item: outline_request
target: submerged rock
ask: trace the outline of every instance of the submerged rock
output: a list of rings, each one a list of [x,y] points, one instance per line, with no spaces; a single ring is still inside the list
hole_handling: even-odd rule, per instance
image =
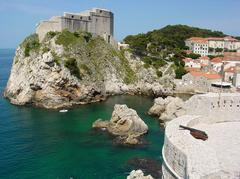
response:
[[[149,109],[148,114],[150,115],[154,115],[158,116],[161,121],[166,122],[178,117],[185,114],[184,103],[184,101],[178,97],[173,97],[169,96],[165,99],[161,97],[155,99],[154,101],[154,105]]]
[[[127,176],[127,179],[152,179],[154,178],[150,175],[144,176],[144,174],[142,170],[135,170],[131,171],[131,172],[129,176]]]
[[[158,179],[160,179],[162,176],[162,167],[161,163],[155,160],[147,158],[141,158],[135,157],[137,158],[133,158],[129,160],[127,164],[128,164],[128,166],[132,168],[133,167],[139,169],[141,169],[146,174],[150,174],[153,178]]]
[[[109,124],[109,121],[106,121],[105,119],[105,121],[101,119],[99,119],[92,124],[92,128],[97,128],[104,129],[108,128]]]
[[[108,132],[118,137],[118,141],[125,144],[138,144],[142,142],[139,139],[139,137],[148,132],[148,127],[144,122],[138,115],[136,111],[127,107],[127,105],[121,105],[117,104],[114,106],[114,110],[112,114],[111,120],[109,121],[98,120],[93,123],[92,127],[95,128],[105,128],[109,131]]]

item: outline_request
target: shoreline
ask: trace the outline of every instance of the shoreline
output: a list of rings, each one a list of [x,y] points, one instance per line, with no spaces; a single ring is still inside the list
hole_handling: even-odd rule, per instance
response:
[[[18,106],[32,107],[37,108],[50,110],[54,110],[69,109],[77,108],[82,105],[86,105],[94,103],[98,103],[106,101],[110,98],[116,96],[131,96],[146,97],[150,98],[153,100],[156,98],[161,97],[166,98],[167,96],[178,97],[182,95],[182,97],[179,97],[184,99],[185,97],[188,98],[198,93],[184,93],[174,92],[171,94],[157,95],[151,95],[135,93],[128,93],[120,94],[108,95],[104,96],[97,100],[92,100],[89,102],[81,102],[73,104],[70,102],[65,105],[53,107],[45,107],[44,105],[35,103],[21,104],[13,103],[10,98],[4,95],[4,93],[5,89],[1,94],[3,98],[5,98],[10,104]]]

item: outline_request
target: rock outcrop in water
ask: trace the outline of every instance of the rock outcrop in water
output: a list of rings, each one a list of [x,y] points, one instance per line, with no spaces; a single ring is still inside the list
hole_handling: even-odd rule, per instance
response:
[[[4,94],[5,97],[9,99],[11,103],[19,105],[31,104],[46,108],[59,108],[99,101],[110,95],[121,94],[132,94],[159,95],[171,93],[173,88],[172,78],[167,76],[160,78],[157,75],[157,70],[152,68],[144,68],[144,63],[137,57],[128,52],[121,52],[115,49],[109,44],[99,37],[92,37],[91,34],[80,32],[71,33],[67,31],[61,32],[49,32],[40,44],[37,35],[33,35],[26,38],[22,44],[17,48],[10,75]]]
[[[138,116],[136,111],[127,107],[126,105],[120,105],[116,104],[114,107],[114,110],[110,121],[104,121],[100,119],[94,122],[92,126],[95,128],[107,129],[109,133],[110,133],[118,137],[118,141],[121,143],[126,144],[138,144],[142,142],[139,139],[139,137],[148,132],[148,127],[140,117]]]
[[[127,162],[127,166],[130,168],[139,169],[143,171],[144,171],[145,174],[148,174],[152,176],[153,178],[158,179],[162,178],[162,165],[160,161],[158,161],[148,158],[140,158],[136,157],[131,159]]]
[[[154,178],[150,175],[144,176],[144,174],[142,170],[135,170],[131,171],[131,172],[129,176],[127,176],[127,179],[152,179]]]
[[[185,114],[184,101],[178,97],[173,97],[169,96],[165,99],[161,97],[155,99],[154,101],[154,105],[149,109],[148,114],[150,115],[154,115],[158,116],[161,121],[166,122],[178,117]]]

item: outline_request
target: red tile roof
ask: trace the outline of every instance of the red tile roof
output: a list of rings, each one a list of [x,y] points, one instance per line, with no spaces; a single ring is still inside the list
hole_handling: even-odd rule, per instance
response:
[[[211,59],[207,56],[203,56],[198,59],[202,60],[209,60]]]
[[[214,63],[220,63],[224,60],[223,59],[222,57],[216,57],[212,59],[211,62]]]
[[[200,71],[200,68],[195,68],[189,67],[185,67],[185,70],[188,72],[192,72],[193,71],[197,72]]]
[[[226,36],[228,37],[224,37],[224,40],[229,41],[236,42],[240,41],[230,36]]]
[[[222,78],[221,75],[217,74],[204,74],[205,77],[209,79],[221,79]]]
[[[224,52],[224,56],[231,56],[240,57],[240,53],[238,52]]]
[[[198,71],[192,71],[188,72],[193,76],[198,77],[204,77],[208,79],[221,79],[222,78],[221,75],[220,75],[216,73],[206,73]]]
[[[206,39],[209,41],[211,40],[212,41],[224,41],[224,38],[218,37],[210,37]]]
[[[234,38],[230,36],[225,36],[227,37],[211,37],[207,38],[197,37],[192,37],[186,40],[189,40],[200,43],[205,43],[209,41],[228,41],[235,42],[239,42],[239,40]]]
[[[192,37],[188,39],[187,40],[198,43],[208,43],[208,40],[206,38],[198,37]]]
[[[190,62],[194,60],[191,58],[186,58],[182,60],[185,62],[186,64],[186,62]]]

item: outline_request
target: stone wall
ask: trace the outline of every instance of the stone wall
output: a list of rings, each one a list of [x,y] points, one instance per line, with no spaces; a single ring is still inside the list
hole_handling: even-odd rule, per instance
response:
[[[196,95],[191,98],[186,102],[186,106],[187,114],[191,115],[195,115],[208,116],[208,118],[213,118],[218,120],[222,122],[223,121],[229,121],[237,119],[239,117],[240,105],[240,94],[238,93],[207,93],[209,94]]]
[[[211,86],[211,81],[208,80],[204,77],[198,76],[200,77],[195,77],[193,76],[189,73],[187,74],[182,77],[182,85],[181,83],[182,88],[189,88],[199,91],[208,92],[210,90]]]
[[[240,93],[225,93],[220,95],[216,93],[207,93],[209,94],[196,95],[189,99],[186,103],[186,111],[187,115],[175,119],[167,124],[165,131],[165,135],[164,146],[162,151],[163,159],[163,179],[188,178],[202,178],[206,177],[208,178],[221,176],[223,171],[219,166],[215,151],[211,147],[203,146],[202,141],[196,140],[189,135],[189,131],[183,130],[179,130],[179,124],[183,125],[193,127],[199,124],[209,124],[229,122],[239,122],[240,106]],[[194,155],[197,153],[199,155]]]
[[[170,141],[167,135],[166,137],[165,135],[164,146],[162,153],[164,159],[164,163],[163,167],[165,171],[164,179],[177,178],[186,178],[186,173],[185,169],[187,168],[187,158],[185,154]]]
[[[60,31],[62,30],[61,21],[61,17],[52,17],[51,19],[47,21],[43,21],[38,24],[36,29],[36,33],[38,34],[40,41],[42,41],[47,33],[47,32],[54,31]]]

